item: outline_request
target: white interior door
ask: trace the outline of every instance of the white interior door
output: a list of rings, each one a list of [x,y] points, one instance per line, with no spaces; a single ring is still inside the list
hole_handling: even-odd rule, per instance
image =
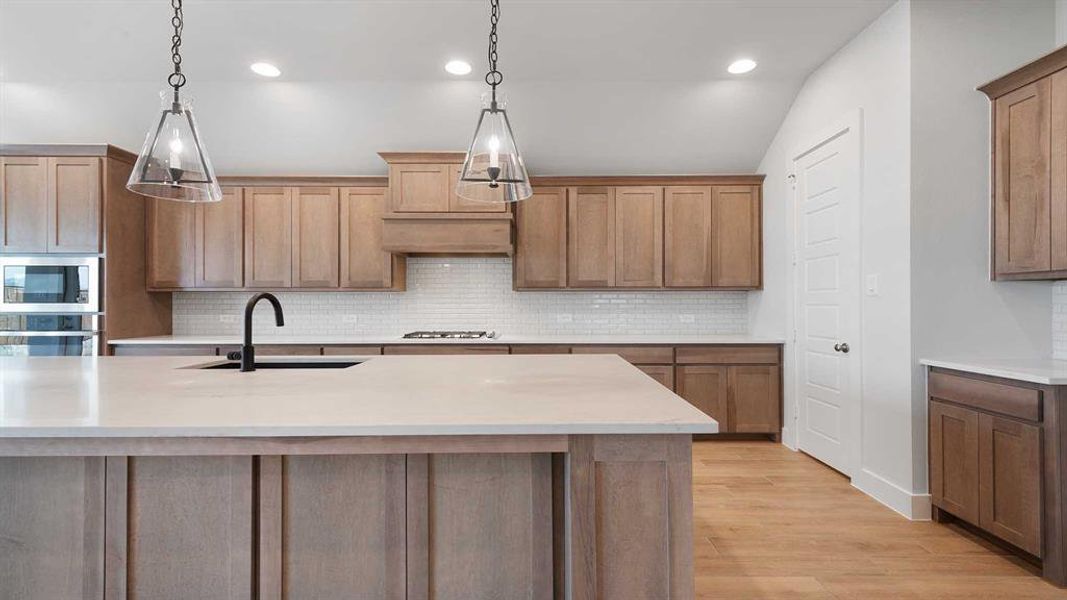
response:
[[[796,307],[794,313],[796,336],[795,345],[798,448],[850,477],[858,464],[860,389],[860,283],[859,278],[860,252],[859,115],[824,135],[794,155],[793,167],[796,225],[795,272]]]

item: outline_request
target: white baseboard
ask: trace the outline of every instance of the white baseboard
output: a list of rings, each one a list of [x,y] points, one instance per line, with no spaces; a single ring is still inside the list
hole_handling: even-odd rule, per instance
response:
[[[850,480],[853,486],[895,511],[912,520],[929,520],[931,516],[931,502],[929,494],[916,494],[908,491],[870,471],[864,469]]]

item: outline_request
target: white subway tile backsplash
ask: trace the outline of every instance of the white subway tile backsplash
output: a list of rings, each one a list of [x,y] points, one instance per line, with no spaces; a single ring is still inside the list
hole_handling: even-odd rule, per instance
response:
[[[347,334],[390,335],[421,329],[459,329],[492,330],[509,334],[609,335],[614,334],[741,334],[747,331],[747,294],[743,292],[676,291],[638,292],[513,292],[510,258],[433,258],[408,258],[407,292],[278,292],[286,317],[285,335],[343,335]],[[241,311],[252,292],[175,292],[173,322],[175,335],[235,335],[241,333]],[[257,335],[267,338],[275,331],[269,306],[259,306],[255,316]],[[1062,301],[1067,305],[1067,286],[1062,291]],[[1062,345],[1067,355],[1067,328]],[[1067,323],[1067,310],[1058,316]]]
[[[1053,355],[1055,359],[1067,360],[1067,281],[1055,281],[1052,288],[1052,303],[1053,307],[1052,324]]]

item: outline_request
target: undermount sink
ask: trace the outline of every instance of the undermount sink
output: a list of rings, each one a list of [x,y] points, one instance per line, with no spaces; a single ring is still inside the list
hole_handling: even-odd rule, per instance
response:
[[[351,367],[360,364],[365,361],[343,360],[322,361],[308,360],[302,361],[270,361],[256,362],[255,367],[257,370],[262,369],[342,369]],[[222,363],[213,363],[196,367],[197,369],[216,370],[237,370],[241,367],[239,362],[226,362]]]

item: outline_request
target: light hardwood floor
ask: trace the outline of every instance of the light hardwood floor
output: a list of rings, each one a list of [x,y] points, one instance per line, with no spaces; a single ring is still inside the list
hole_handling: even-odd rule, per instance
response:
[[[1040,580],[1038,568],[954,525],[909,521],[851,487],[846,478],[809,457],[770,442],[694,442],[694,511],[695,569],[697,598],[732,598],[755,599],[780,598],[968,598],[1067,598],[1067,592]]]

